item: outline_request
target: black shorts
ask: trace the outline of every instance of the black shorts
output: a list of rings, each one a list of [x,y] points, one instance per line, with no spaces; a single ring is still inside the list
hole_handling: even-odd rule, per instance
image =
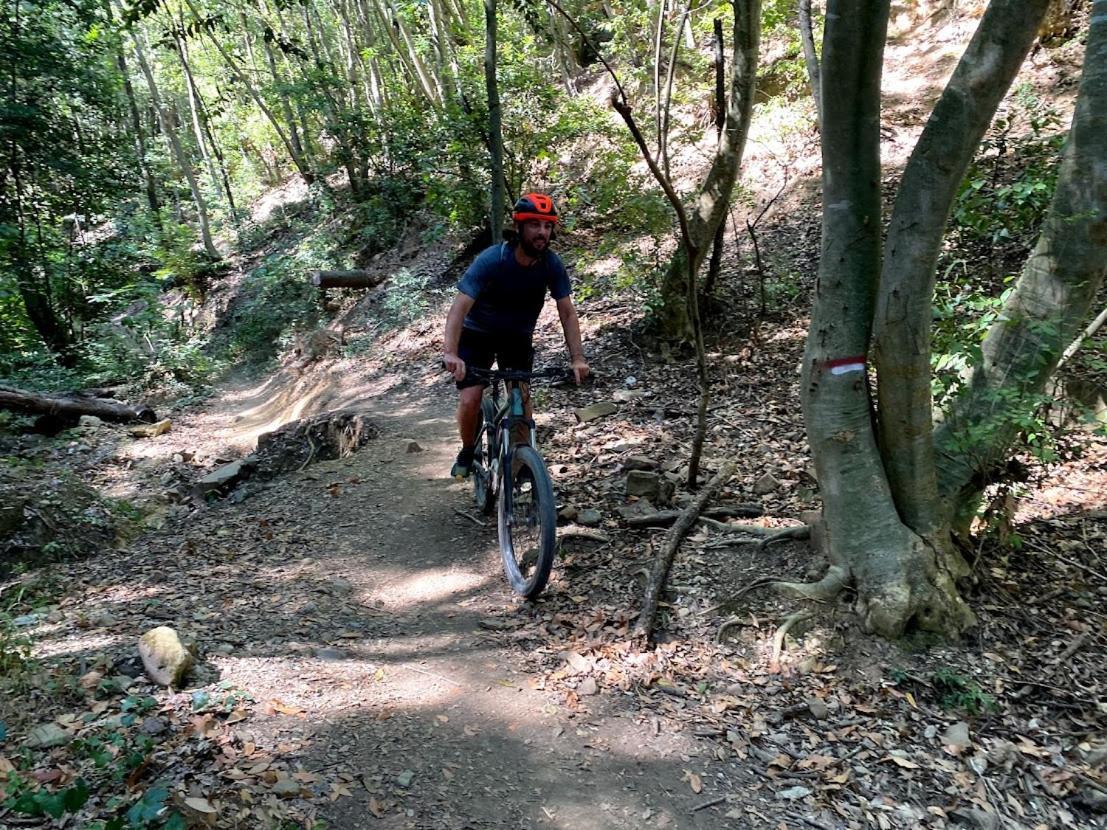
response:
[[[467,365],[490,370],[494,360],[498,369],[530,371],[533,367],[534,353],[531,335],[491,335],[463,328],[458,345],[458,355]],[[481,385],[488,385],[487,381],[470,377],[468,375],[462,380],[455,383],[458,389]]]

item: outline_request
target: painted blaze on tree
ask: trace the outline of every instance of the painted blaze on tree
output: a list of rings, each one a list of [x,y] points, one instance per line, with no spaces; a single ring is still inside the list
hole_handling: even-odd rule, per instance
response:
[[[903,174],[884,241],[881,237],[879,134],[880,80],[889,4],[880,0],[830,0],[823,46],[823,84],[836,93],[823,99],[823,245],[815,305],[805,353],[802,392],[805,418],[822,494],[830,542],[831,569],[821,583],[787,586],[804,596],[826,598],[852,580],[865,623],[876,632],[895,638],[913,626],[954,636],[975,621],[955,584],[968,570],[952,539],[958,520],[976,505],[988,470],[1007,457],[1025,409],[1040,395],[1066,347],[1075,339],[1107,270],[1107,0],[1095,0],[1077,103],[1053,199],[1037,243],[983,346],[980,362],[936,430],[931,396],[930,331],[936,264],[953,199],[989,123],[1037,35],[1048,0],[992,0],[972,40],[934,110]],[[867,356],[871,355],[878,386],[870,388]]]

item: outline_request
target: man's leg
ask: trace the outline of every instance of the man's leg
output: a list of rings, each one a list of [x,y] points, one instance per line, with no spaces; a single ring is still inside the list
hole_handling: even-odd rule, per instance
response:
[[[476,433],[480,415],[481,401],[485,383],[468,377],[457,384],[459,395],[456,417],[462,447],[451,470],[451,476],[465,479],[471,472],[473,461],[473,451],[478,437]],[[486,369],[491,366],[493,355],[486,337],[464,329],[460,337],[458,353],[467,365]]]
[[[462,445],[450,474],[456,478],[467,478],[472,468],[474,449],[478,438],[476,434],[478,425],[483,390],[483,386],[471,386],[460,389],[456,417]]]

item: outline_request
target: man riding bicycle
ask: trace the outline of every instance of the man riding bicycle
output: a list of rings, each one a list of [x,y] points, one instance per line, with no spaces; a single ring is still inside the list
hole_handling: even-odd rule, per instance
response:
[[[558,216],[552,199],[546,194],[526,193],[515,203],[512,216],[516,231],[516,239],[489,247],[476,258],[457,285],[458,292],[448,313],[445,330],[443,362],[454,376],[459,393],[457,420],[462,445],[450,475],[466,479],[471,472],[483,389],[488,382],[467,376],[467,366],[490,369],[494,360],[500,369],[531,371],[534,359],[533,332],[547,292],[556,302],[576,382],[580,384],[590,371],[583,353],[578,319],[571,297],[570,281],[561,258],[549,248]],[[529,398],[524,387],[527,418],[531,417]]]

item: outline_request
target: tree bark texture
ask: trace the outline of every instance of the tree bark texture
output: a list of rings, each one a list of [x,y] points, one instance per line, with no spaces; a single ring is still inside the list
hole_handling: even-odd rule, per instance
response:
[[[1074,118],[1064,152],[1055,193],[1037,243],[1024,266],[1017,283],[985,339],[981,364],[975,368],[965,392],[954,404],[935,435],[939,456],[939,491],[955,506],[975,498],[980,491],[979,476],[1001,460],[1020,430],[1019,416],[1027,413],[1090,313],[1096,293],[1107,276],[1107,0],[1094,0]]]
[[[940,568],[932,551],[898,518],[873,430],[866,362],[881,256],[879,125],[881,68],[889,8],[888,0],[830,0],[823,46],[823,80],[839,92],[824,101],[822,252],[812,320],[804,357],[802,383],[803,409],[827,520],[831,562],[848,569],[857,587],[859,608],[866,627],[888,637],[898,637],[912,620],[923,628],[955,633],[971,621],[971,613],[958,596],[951,576]]]
[[[725,124],[714,158],[689,217],[689,230],[696,256],[691,264],[686,263],[684,248],[678,251],[668,265],[662,284],[662,328],[667,337],[690,342],[694,334],[688,302],[688,274],[697,275],[716,229],[725,218],[741,164],[752,115],[758,62],[761,7],[760,0],[735,0],[733,29],[732,70]]]
[[[960,185],[993,116],[1034,41],[1049,0],[992,0],[915,146],[900,183],[887,234],[880,289],[874,323],[874,356],[877,369],[880,437],[885,466],[899,514],[908,526],[923,536],[935,535],[946,521],[939,502],[933,450],[930,347],[935,271],[949,214]]]

